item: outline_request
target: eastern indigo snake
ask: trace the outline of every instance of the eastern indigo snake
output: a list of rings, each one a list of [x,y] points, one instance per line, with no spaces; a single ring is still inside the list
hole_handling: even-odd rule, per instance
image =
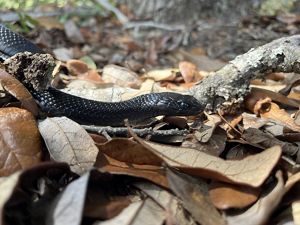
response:
[[[115,126],[124,125],[124,118],[135,122],[161,115],[171,116],[188,115],[195,115],[202,111],[204,107],[201,103],[192,96],[179,94],[170,92],[157,93],[153,93],[139,96],[129,100],[120,102],[103,102],[90,100],[65,93],[51,87],[46,90],[38,91],[31,91],[31,93],[38,104],[43,111],[53,116],[65,116],[81,123],[100,125],[108,125]],[[43,53],[43,51],[34,44],[26,39],[22,36],[13,32],[5,26],[0,24],[0,58],[4,60],[18,53],[22,52]]]

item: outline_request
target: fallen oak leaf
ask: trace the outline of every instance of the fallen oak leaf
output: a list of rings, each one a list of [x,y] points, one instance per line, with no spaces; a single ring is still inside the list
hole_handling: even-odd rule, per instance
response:
[[[280,109],[280,107],[276,104],[272,102],[264,104],[259,110],[259,113],[262,118],[272,119],[279,122],[290,129],[296,132],[300,132],[300,126],[296,125],[294,120],[284,109]]]
[[[228,225],[237,225],[241,224],[248,225],[260,225],[265,224],[268,219],[275,208],[277,207],[281,200],[284,194],[284,184],[282,172],[280,170],[276,172],[277,183],[274,188],[270,191],[266,190],[265,193],[263,193],[261,198],[252,206],[246,211],[240,215],[227,217],[227,219]]]
[[[121,174],[136,177],[143,178],[163,187],[168,188],[168,182],[165,174],[165,170],[161,167],[160,166],[146,165],[142,165],[124,162],[119,161],[108,156],[108,155],[104,154],[101,152],[98,153],[97,159],[94,166],[99,170],[101,171],[105,171],[112,174]]]
[[[28,110],[29,111],[35,116],[39,115],[38,114],[38,109],[37,105],[35,101],[28,90],[24,87],[22,83],[2,69],[0,69],[0,82],[4,90],[6,91],[14,97],[21,102],[21,107]]]
[[[23,109],[15,108],[0,108],[0,134],[1,138],[0,147],[0,176],[6,176],[18,170],[28,168],[41,162],[42,151],[41,140],[40,136],[35,119],[31,113]]]
[[[258,154],[249,156],[241,160],[225,160],[196,150],[191,148],[183,148],[159,144],[141,139],[131,132],[136,140],[145,147],[155,154],[162,158],[169,166],[178,168],[188,174],[206,178],[219,180],[231,183],[245,184],[254,187],[258,187],[265,181],[277,163],[280,158],[282,151],[279,146],[274,146],[265,150]]]
[[[65,117],[55,117],[51,118],[48,118],[38,123],[39,129],[49,151],[51,156],[55,161],[68,163],[73,171],[79,174],[82,174],[91,168],[96,160],[98,150],[89,134],[77,123]]]
[[[171,190],[182,200],[183,204],[187,210],[191,213],[192,217],[200,224],[213,225],[225,225],[226,223],[224,219],[213,205],[209,197],[208,190],[208,186],[205,180],[201,179],[197,179],[169,168],[167,168],[167,177],[170,184]]]
[[[252,204],[257,200],[261,190],[260,188],[254,188],[247,186],[236,185],[222,182],[214,181],[210,183],[209,190],[209,194],[212,201],[215,206],[219,209],[225,210],[231,208],[244,208]]]
[[[135,141],[124,138],[115,138],[103,144],[97,144],[99,151],[110,157],[123,162],[132,164],[136,164],[145,165],[143,164],[151,165],[155,165],[159,166],[162,164],[163,160],[156,155],[149,151],[139,143],[135,142]]]
[[[4,224],[4,209],[5,205],[13,193],[14,189],[18,182],[21,172],[19,171],[11,175],[6,177],[0,177],[0,224]]]

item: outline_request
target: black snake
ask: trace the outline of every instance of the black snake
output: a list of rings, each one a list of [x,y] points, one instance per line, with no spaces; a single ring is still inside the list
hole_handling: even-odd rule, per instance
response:
[[[124,120],[127,119],[131,122],[136,122],[145,120],[145,119],[161,115],[171,116],[188,115],[195,115],[201,112],[204,107],[201,103],[192,96],[179,94],[170,92],[154,93],[139,96],[129,100],[120,102],[103,102],[90,100],[65,93],[51,87],[46,90],[40,91],[30,91],[36,101],[43,111],[53,116],[65,116],[78,122],[88,124],[117,126],[124,125]],[[18,53],[27,51],[34,53],[43,53],[43,51],[34,44],[18,34],[13,32],[5,26],[0,24],[0,58],[4,60]]]

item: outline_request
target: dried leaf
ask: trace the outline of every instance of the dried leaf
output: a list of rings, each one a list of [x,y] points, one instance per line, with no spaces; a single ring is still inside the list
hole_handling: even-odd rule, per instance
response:
[[[299,146],[295,144],[281,141],[270,134],[254,128],[249,128],[243,132],[242,138],[249,143],[255,146],[259,146],[262,148],[268,148],[277,145],[281,147],[284,154],[291,156],[291,157],[296,155],[299,150]]]
[[[79,174],[83,174],[83,173],[91,168],[96,160],[98,150],[94,143],[92,139],[84,129],[80,125],[69,119],[65,117],[55,117],[51,118],[48,118],[39,123],[39,129],[41,133],[49,151],[51,156],[55,161],[68,163],[73,171]]]
[[[199,73],[196,65],[190,62],[186,61],[183,61],[179,62],[179,69],[181,74],[183,78],[186,83],[196,82],[204,78],[199,74]]]
[[[82,218],[82,214],[86,197],[87,188],[90,175],[88,172],[78,179],[69,184],[63,192],[56,198],[55,202],[56,203],[52,205],[52,209],[48,213],[46,223],[48,225],[58,225],[65,224],[80,225]]]
[[[4,224],[4,217],[3,219],[4,209],[5,205],[13,193],[14,189],[17,184],[19,180],[20,174],[20,172],[18,172],[6,177],[0,177],[0,223],[1,225]]]
[[[133,185],[142,191],[142,192],[148,196],[153,199],[166,210],[167,214],[167,219],[166,224],[170,224],[191,225],[196,225],[196,221],[192,218],[190,214],[186,213],[186,211],[183,207],[182,204],[178,198],[169,192],[160,187],[157,186],[148,182],[137,182]]]
[[[281,155],[281,149],[279,146],[275,146],[255,155],[250,156],[238,161],[236,160],[224,160],[190,148],[182,148],[149,142],[135,136],[134,138],[145,147],[162,158],[168,165],[179,168],[189,174],[197,176],[204,177],[211,179],[215,179],[232,183],[236,183],[248,185],[253,187],[257,187],[261,185],[269,175],[278,161]]]
[[[96,170],[92,170],[90,176],[89,184],[86,196],[85,205],[84,209],[83,216],[84,217],[92,219],[98,219],[105,220],[110,219],[116,216],[125,208],[131,203],[132,196],[129,195],[127,185],[128,185],[126,176],[113,176],[107,173],[101,173]]]
[[[122,87],[129,87],[136,88],[140,87],[141,83],[140,79],[139,79],[137,74],[127,68],[114,65],[107,65],[103,68],[102,77],[103,81],[107,82],[108,83],[113,83]]]
[[[100,221],[95,223],[94,225],[121,225],[119,224],[126,225],[137,225],[141,224],[148,225],[160,225],[164,224],[165,219],[166,217],[165,213],[159,205],[154,201],[150,198],[147,198],[142,201],[135,202],[130,205],[125,209],[116,217],[110,220],[105,221],[101,222]]]
[[[278,121],[290,129],[296,132],[300,132],[300,126],[297,126],[294,121],[291,117],[285,110],[281,109],[280,108],[277,104],[273,103],[270,103],[268,108],[260,108],[259,112],[261,117],[264,118],[272,119],[276,121]]]
[[[79,29],[76,24],[75,24],[73,20],[69,19],[69,20],[65,22],[64,26],[66,35],[71,42],[79,44],[85,42],[84,38],[81,33]]]
[[[248,186],[243,186],[220,182],[212,182],[210,185],[209,193],[211,200],[215,206],[219,209],[221,209],[225,210],[231,208],[243,208],[248,206],[252,204],[257,200],[258,196],[260,193],[260,189],[258,188],[252,188]]]
[[[0,69],[0,82],[5,91],[6,91],[21,102],[21,106],[31,112],[34,116],[38,116],[38,109],[37,105],[35,101],[29,92],[23,85],[22,83],[12,76],[6,72],[4,70]]]
[[[41,162],[41,148],[42,150],[40,136],[35,119],[34,118],[31,113],[25,110],[17,108],[0,108],[0,133],[1,137],[0,148],[0,176],[6,176],[18,170],[28,168],[32,166]]]
[[[282,94],[272,91],[260,88],[251,87],[251,93],[245,98],[245,102],[246,106],[249,110],[252,110],[256,102],[261,99],[269,98],[276,102],[281,103],[288,106],[298,108],[299,104],[299,103],[297,100],[288,98]]]
[[[154,70],[148,72],[144,75],[143,76],[144,79],[153,79],[155,81],[171,81],[175,80],[176,76],[176,73],[180,71],[177,69],[173,69],[172,67],[172,69]]]
[[[294,223],[296,225],[300,225],[300,201],[296,201],[292,203],[292,212]]]
[[[70,74],[74,76],[77,76],[85,73],[88,72],[89,69],[87,64],[81,61],[82,60],[77,60],[71,59],[66,62],[66,66]]]
[[[96,163],[95,162],[95,167],[100,169],[100,171],[105,171],[114,174],[122,174],[130,176],[138,177],[146,179],[159,185],[167,188],[168,187],[168,183],[165,175],[165,171],[160,167],[159,166],[145,165],[140,165],[131,163],[123,162],[116,160],[106,155],[99,152]]]
[[[157,156],[151,152],[150,152],[144,147],[140,144],[134,141],[128,139],[122,138],[115,138],[103,144],[97,145],[99,151],[116,160],[131,164],[138,164],[142,165],[144,164],[160,166],[161,165],[163,161]]]
[[[265,192],[263,193],[261,198],[252,206],[246,211],[240,215],[227,217],[228,225],[241,225],[239,224],[248,225],[258,225],[265,224],[273,211],[278,205],[280,202],[284,193],[284,182],[282,177],[282,173],[281,171],[277,171],[276,176],[277,180],[277,184],[275,186],[271,191],[265,190]]]
[[[222,225],[227,223],[225,221],[213,205],[209,197],[208,191],[208,187],[206,181],[194,178],[190,176],[176,172],[170,169],[167,169],[167,176],[170,186],[171,190],[181,199],[185,207],[191,214],[195,220],[201,224],[212,225]]]

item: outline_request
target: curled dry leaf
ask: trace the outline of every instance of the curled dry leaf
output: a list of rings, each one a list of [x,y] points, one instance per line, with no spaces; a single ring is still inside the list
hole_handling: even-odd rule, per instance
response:
[[[241,160],[226,160],[189,148],[183,148],[159,144],[143,140],[135,135],[135,139],[145,147],[162,158],[170,166],[176,167],[185,172],[192,175],[234,183],[249,185],[249,186],[256,187],[260,186],[267,178],[280,158],[282,150],[279,146],[275,146],[264,151],[258,154],[249,156]]]
[[[186,83],[196,82],[202,79],[203,78],[199,73],[198,69],[196,65],[190,62],[186,61],[181,61],[179,64],[179,69],[181,74],[183,78]]]
[[[251,93],[245,98],[245,102],[246,106],[249,110],[251,110],[257,101],[262,99],[269,98],[276,102],[281,103],[288,106],[298,108],[299,104],[299,103],[297,100],[293,99],[287,97],[282,94],[272,91],[260,88],[252,87],[251,89]]]
[[[83,174],[83,173],[91,168],[96,160],[98,150],[94,143],[92,139],[84,129],[80,125],[73,121],[65,117],[54,117],[52,118],[48,118],[40,122],[39,123],[39,129],[44,140],[46,144],[51,156],[55,161],[68,163],[73,171],[79,174]]]
[[[18,170],[28,168],[40,162],[42,153],[41,150],[41,141],[40,136],[35,119],[31,113],[23,109],[15,108],[0,108],[0,133],[1,137],[0,148],[0,176],[6,176]]]
[[[193,217],[199,224],[214,225],[225,225],[226,223],[224,219],[213,205],[209,197],[208,191],[208,187],[206,181],[202,179],[196,179],[192,177],[185,174],[181,174],[180,172],[174,171],[168,168],[167,169],[167,175],[171,190],[182,200],[184,207],[190,212]]]
[[[300,126],[296,125],[293,118],[283,109],[279,109],[281,108],[276,104],[272,102],[270,104],[269,102],[269,107],[267,108],[264,107],[260,108],[259,113],[260,111],[260,116],[263,118],[272,119],[279,122],[290,129],[296,132],[300,132]]]
[[[102,81],[101,77],[98,73],[96,69],[89,69],[88,65],[84,62],[80,60],[76,60],[72,59],[67,61],[66,66],[68,70],[71,75],[76,76],[80,79],[85,80],[89,80],[102,83]]]
[[[258,196],[260,193],[260,188],[252,188],[248,186],[235,185],[227,183],[219,182],[213,182],[210,184],[209,193],[210,197],[214,205],[219,209],[223,209],[223,210],[231,208],[243,208],[248,206],[252,204],[257,200]]]
[[[115,65],[106,65],[103,69],[102,75],[102,79],[106,82],[109,83],[113,83],[122,87],[129,87],[136,88],[140,87],[141,83],[141,82],[137,74],[130,70],[124,67],[122,67]]]
[[[24,87],[22,83],[12,76],[6,72],[4,70],[0,69],[0,80],[1,84],[5,91],[6,91],[21,102],[21,106],[31,112],[34,116],[38,116],[38,109],[37,105],[35,101],[32,97],[28,90]]]

